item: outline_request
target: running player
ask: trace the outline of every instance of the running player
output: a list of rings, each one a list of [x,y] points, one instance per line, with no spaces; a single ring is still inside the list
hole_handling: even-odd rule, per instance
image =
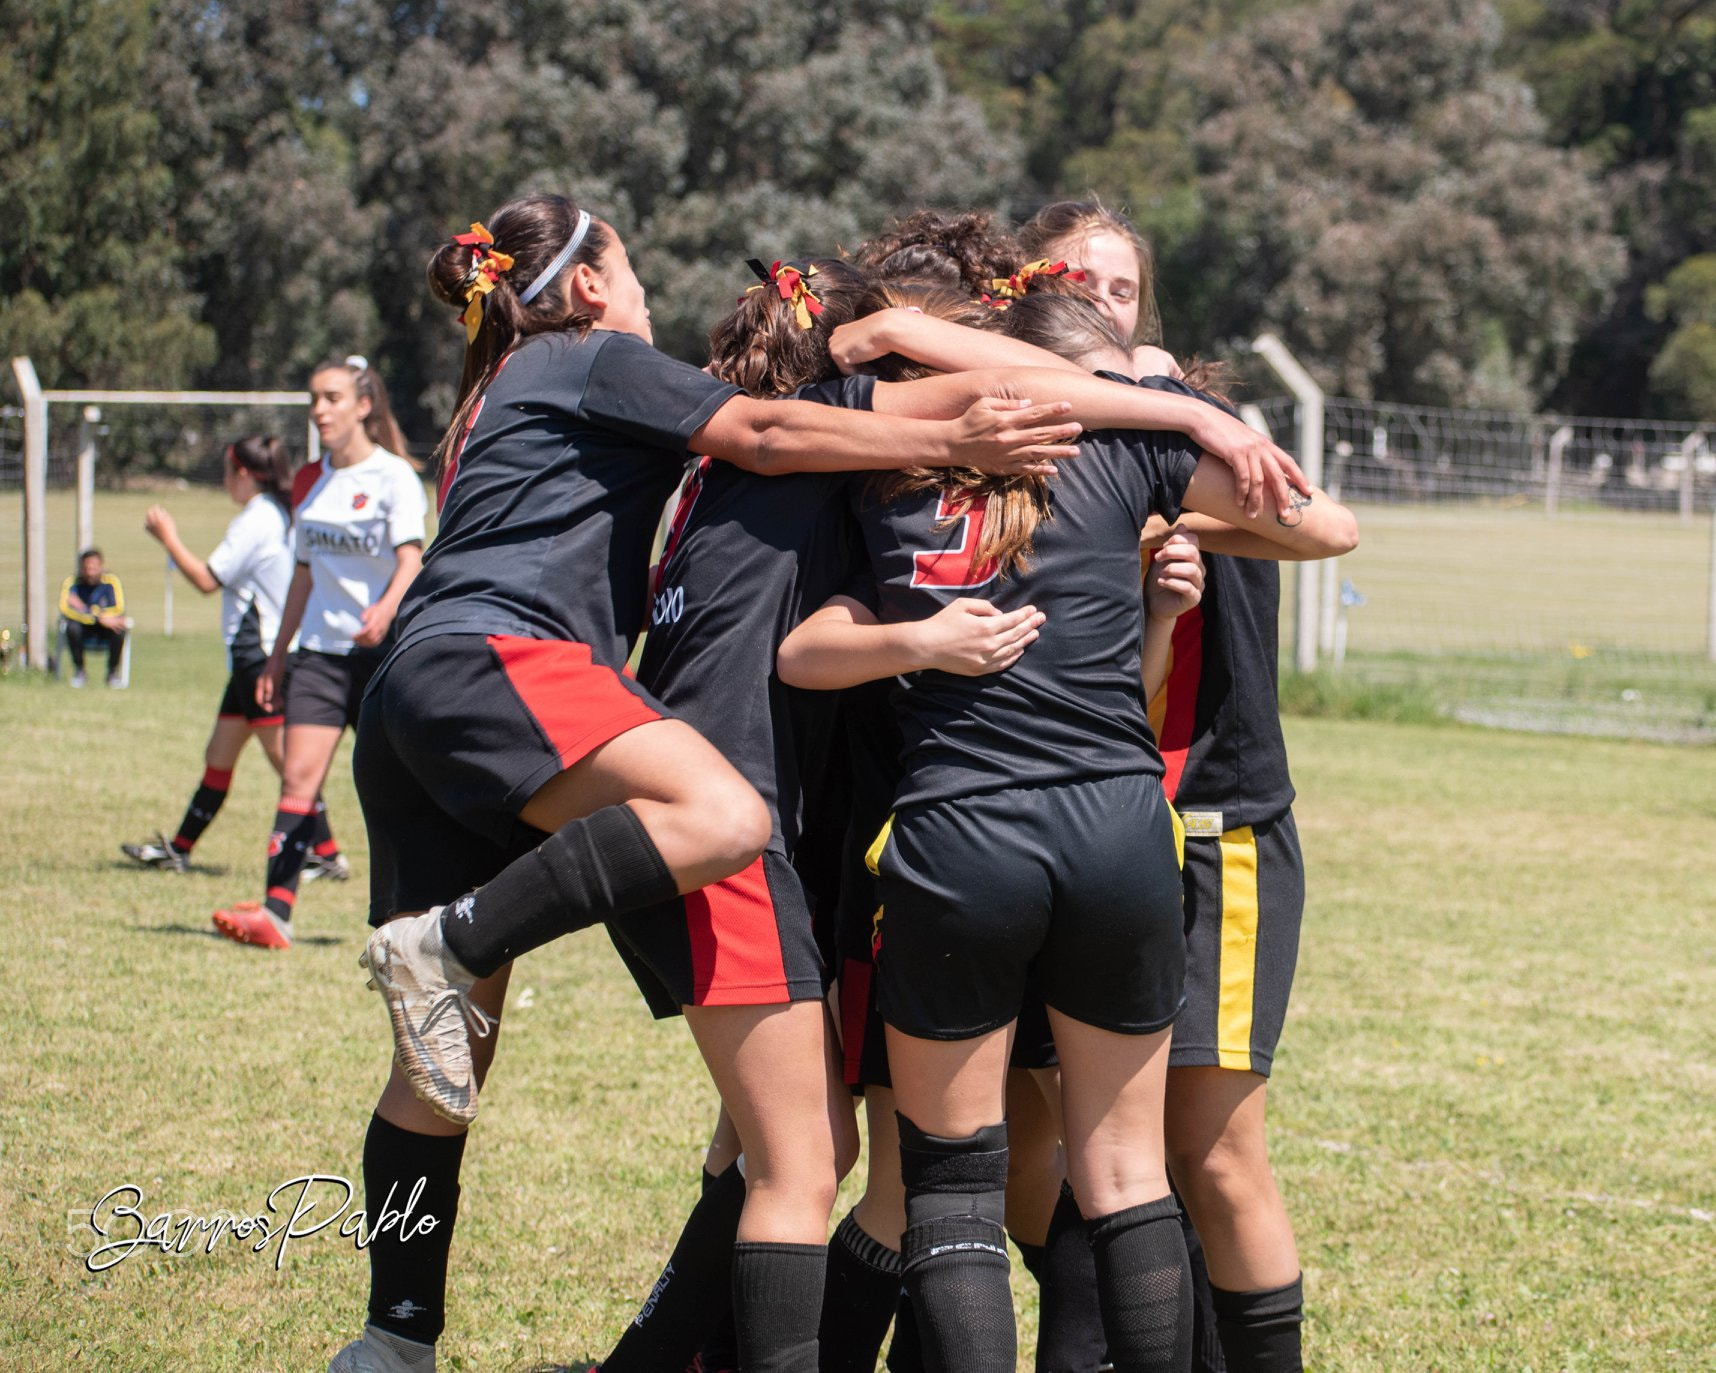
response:
[[[325,875],[344,880],[349,868],[325,828],[321,791],[344,729],[354,725],[363,690],[380,664],[397,608],[421,565],[427,501],[417,472],[400,454],[405,446],[379,376],[361,356],[316,367],[310,378],[311,412],[326,457],[300,470],[293,483],[296,565],[274,645],[256,680],[255,701],[266,714],[285,709],[281,795],[269,838],[263,902],[241,902],[213,914],[215,927],[234,941],[270,949],[288,949],[292,943],[291,920],[301,873],[313,855]]]
[[[1268,1159],[1266,1129],[1267,1085],[1294,975],[1304,899],[1304,874],[1291,807],[1293,796],[1277,706],[1278,569],[1265,550],[1206,527],[1207,587],[1203,604],[1176,625],[1167,689],[1152,700],[1149,714],[1166,763],[1166,794],[1188,821],[1184,897],[1187,938],[1187,1003],[1170,1048],[1166,1124],[1171,1173],[1189,1217],[1188,1243],[1201,1247],[1200,1325],[1214,1324],[1219,1342],[1201,1330],[1195,1351],[1199,1373],[1237,1373],[1299,1369],[1303,1295],[1295,1238]],[[1086,272],[1086,282],[1128,338],[1155,337],[1149,246],[1128,221],[1096,202],[1046,206],[1021,232],[1027,249],[1065,259]],[[1147,347],[1134,350],[1132,375],[1181,376],[1170,357]]]
[[[256,701],[255,681],[276,641],[293,567],[289,497],[293,470],[287,446],[277,437],[247,437],[227,446],[223,454],[223,483],[228,496],[242,508],[206,561],[196,556],[180,539],[174,519],[166,508],[157,504],[146,511],[145,528],[164,547],[179,570],[202,594],[222,593],[222,632],[227,651],[229,678],[205,752],[205,773],[172,839],[158,832],[152,841],[120,845],[125,855],[144,866],[185,873],[192,848],[225,803],[237,759],[253,734],[277,773],[282,772],[281,715],[265,711]]]
[[[977,681],[919,672],[899,693],[907,770],[891,825],[876,845],[883,911],[878,967],[900,1123],[907,1210],[904,1268],[930,1368],[1012,1369],[1015,1357],[1001,1209],[1007,1157],[1002,1091],[1011,1027],[1033,976],[1046,1000],[1060,1053],[1069,1165],[1095,1252],[1108,1348],[1117,1369],[1176,1368],[1190,1357],[1184,1247],[1162,1160],[1161,1109],[1168,1031],[1179,1002],[1182,944],[1174,837],[1138,687],[1137,533],[1153,509],[1175,515],[1182,500],[1295,547],[1346,537],[1346,522],[1300,495],[1255,519],[1236,503],[1227,469],[1159,436],[1086,436],[1084,455],[1040,495],[1053,517],[1034,524],[1017,482],[984,498],[931,486],[864,503],[859,512],[878,583],[875,606],[839,597],[791,635],[779,656],[783,680],[810,687],[838,688],[899,671],[915,624],[949,597],[971,590],[1002,608],[1028,599],[1048,613],[1042,640],[1007,673]]]
[[[441,1220],[430,1244],[380,1235],[371,1246],[370,1324],[331,1366],[338,1371],[429,1367],[444,1318],[445,1267],[465,1135],[490,1060],[511,959],[568,931],[707,887],[748,867],[765,850],[772,826],[768,808],[725,758],[621,671],[645,613],[644,563],[658,513],[691,451],[767,472],[949,463],[1038,472],[1075,451],[1060,445],[1078,429],[1058,419],[1064,407],[979,400],[957,418],[922,423],[792,401],[763,402],[653,350],[644,295],[615,230],[561,196],[518,199],[438,250],[429,267],[432,290],[464,313],[468,342],[459,408],[440,450],[441,523],[436,543],[401,614],[400,639],[366,697],[354,765],[372,843],[372,936],[365,958],[388,1003],[398,1055],[365,1144],[365,1189],[372,1215],[395,1186],[422,1183],[421,1206]],[[737,1293],[774,1282],[776,1247],[803,1242],[800,1202],[754,1176],[745,1212],[755,1250],[738,1255]],[[699,1018],[693,1025],[707,1060],[762,1062],[771,1035],[784,1031],[784,1053],[798,1053],[801,1001],[770,1017]],[[785,1349],[788,1337],[760,1328],[754,1347]]]

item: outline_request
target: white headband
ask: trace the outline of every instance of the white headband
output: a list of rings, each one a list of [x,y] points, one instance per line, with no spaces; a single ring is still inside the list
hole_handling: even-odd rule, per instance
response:
[[[519,296],[520,304],[528,304],[559,272],[571,258],[584,239],[592,219],[587,211],[580,210],[577,224],[567,243],[523,292]]]

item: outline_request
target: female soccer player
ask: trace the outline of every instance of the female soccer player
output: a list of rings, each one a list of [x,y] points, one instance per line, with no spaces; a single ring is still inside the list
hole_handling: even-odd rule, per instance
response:
[[[1302,1284],[1294,1234],[1267,1158],[1266,1088],[1293,981],[1304,900],[1304,873],[1291,806],[1293,794],[1277,707],[1278,570],[1264,550],[1205,527],[1208,586],[1203,604],[1175,627],[1170,678],[1149,712],[1164,759],[1166,795],[1188,820],[1184,897],[1187,943],[1187,1002],[1170,1049],[1166,1124],[1170,1169],[1203,1252],[1211,1291],[1198,1293],[1200,1313],[1211,1306],[1220,1348],[1202,1331],[1195,1351],[1199,1373],[1217,1373],[1224,1359],[1231,1373],[1273,1373],[1301,1368]],[[1128,221],[1098,204],[1063,203],[1047,207],[1021,231],[1028,248],[1085,269],[1088,286],[1130,340],[1154,316],[1149,248]],[[1132,375],[1180,377],[1179,368],[1157,348],[1134,349]]]
[[[421,565],[426,503],[421,480],[400,453],[405,447],[380,378],[362,357],[321,365],[310,375],[311,411],[326,457],[300,470],[293,483],[296,565],[274,646],[257,679],[255,701],[265,713],[285,709],[281,796],[269,839],[264,902],[241,902],[213,914],[215,927],[234,941],[272,949],[287,949],[300,875],[311,852],[323,858],[323,874],[344,879],[348,868],[329,838],[318,842],[319,796],[344,729],[354,725],[365,686],[379,665],[398,605]],[[299,640],[288,670],[288,650],[295,634]]]
[[[899,694],[906,771],[891,824],[876,847],[882,902],[878,965],[908,1197],[904,1268],[930,1369],[1011,1369],[1015,1355],[1001,1207],[1007,1152],[1002,1098],[1009,1039],[1029,979],[1043,992],[1060,1054],[1069,1166],[1093,1245],[1110,1356],[1118,1369],[1176,1369],[1190,1358],[1185,1252],[1164,1169],[1160,1119],[1169,1027],[1178,1008],[1183,954],[1175,842],[1139,689],[1138,533],[1153,509],[1172,516],[1184,502],[1294,547],[1344,540],[1349,523],[1298,495],[1254,519],[1236,502],[1228,469],[1163,436],[1086,436],[1083,457],[1033,498],[1017,481],[985,497],[924,484],[865,501],[859,512],[877,581],[875,604],[838,597],[786,640],[779,659],[783,680],[806,687],[837,688],[899,672],[916,623],[951,596],[971,590],[1005,610],[1026,599],[1048,615],[1039,642],[1005,674],[976,680],[919,672]]]
[[[768,845],[769,810],[726,759],[620,670],[645,616],[644,566],[658,513],[691,451],[767,472],[955,463],[1040,473],[1073,452],[1061,407],[980,400],[933,424],[791,401],[763,402],[653,350],[645,297],[616,232],[562,196],[514,200],[436,252],[429,269],[437,297],[464,310],[468,344],[459,407],[440,452],[441,523],[435,546],[400,616],[400,638],[366,699],[354,765],[372,844],[372,939],[364,957],[388,1003],[398,1056],[366,1141],[364,1175],[372,1215],[395,1185],[425,1179],[421,1206],[442,1219],[431,1244],[382,1235],[371,1246],[370,1325],[332,1364],[338,1370],[427,1366],[443,1321],[445,1273],[464,1137],[489,1060],[511,960],[561,933],[702,889],[747,868]],[[736,1292],[757,1286],[763,1326],[778,1246],[803,1242],[803,1206],[785,1186],[753,1173],[741,1237],[758,1247],[737,1257]],[[796,1055],[802,1014],[789,1003],[779,1016],[695,1018],[692,1027],[710,1063],[766,1062],[772,1035]],[[754,1345],[779,1350],[784,1337],[764,1327]]]
[[[120,845],[126,855],[144,866],[185,873],[194,845],[218,813],[227,796],[236,762],[253,734],[278,774],[282,769],[281,716],[266,712],[256,702],[255,681],[276,641],[293,568],[290,526],[291,458],[284,442],[276,437],[248,437],[228,446],[223,455],[223,483],[228,496],[242,508],[206,561],[196,556],[180,539],[174,519],[165,506],[151,506],[145,516],[146,531],[162,544],[184,577],[203,594],[222,593],[222,631],[227,650],[229,678],[205,752],[205,773],[171,841],[158,831],[153,841]]]

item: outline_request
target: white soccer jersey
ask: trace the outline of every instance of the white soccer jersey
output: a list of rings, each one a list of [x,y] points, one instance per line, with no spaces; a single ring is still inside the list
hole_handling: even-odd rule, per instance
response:
[[[336,469],[324,461],[302,471],[295,487],[295,541],[297,561],[312,568],[313,582],[300,633],[300,648],[331,654],[351,654],[364,610],[379,600],[395,570],[394,550],[404,543],[425,541],[426,495],[419,476],[404,459],[377,447],[368,458],[351,466]]]
[[[222,585],[222,634],[227,647],[229,667],[259,664],[273,648],[294,569],[294,560],[289,517],[282,502],[260,493],[250,499],[230,523],[221,544],[207,557],[207,568]]]

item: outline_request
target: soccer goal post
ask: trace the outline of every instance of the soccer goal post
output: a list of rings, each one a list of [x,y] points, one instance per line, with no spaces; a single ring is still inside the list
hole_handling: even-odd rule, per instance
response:
[[[82,422],[87,426],[100,417],[92,408],[139,406],[287,407],[308,408],[309,396],[303,391],[123,391],[72,389],[44,390],[29,356],[13,357],[12,368],[23,403],[24,607],[26,622],[25,661],[30,668],[47,669],[52,611],[48,596],[46,495],[47,491],[50,405],[67,404],[83,407]],[[91,537],[95,469],[93,441],[81,442],[77,467],[79,540],[87,544]],[[307,423],[307,449],[312,462],[320,455],[319,437],[313,423]]]

